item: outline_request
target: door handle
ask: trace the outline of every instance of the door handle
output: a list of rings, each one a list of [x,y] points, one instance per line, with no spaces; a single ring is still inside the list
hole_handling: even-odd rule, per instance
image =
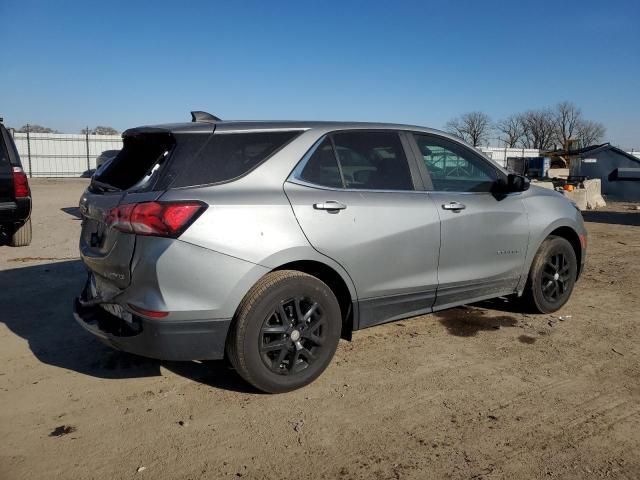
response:
[[[315,203],[312,207],[317,210],[338,211],[348,208],[345,204],[335,201],[330,200],[322,203]]]
[[[463,204],[458,202],[453,201],[448,203],[442,204],[442,208],[446,210],[451,210],[457,212],[466,208],[467,207]]]

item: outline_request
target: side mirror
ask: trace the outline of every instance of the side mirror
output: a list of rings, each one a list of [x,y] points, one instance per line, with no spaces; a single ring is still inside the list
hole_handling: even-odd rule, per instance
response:
[[[528,190],[530,185],[530,180],[526,176],[517,174],[509,174],[507,181],[507,192],[520,192]]]
[[[505,180],[504,177],[500,177],[495,183],[492,190],[495,195],[502,196],[509,193],[526,191],[530,185],[530,181],[526,176],[510,173]]]

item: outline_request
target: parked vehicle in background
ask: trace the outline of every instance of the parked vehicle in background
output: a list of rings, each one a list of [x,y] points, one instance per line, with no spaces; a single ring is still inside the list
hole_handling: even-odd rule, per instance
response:
[[[567,302],[586,258],[586,233],[580,212],[558,192],[530,186],[526,178],[508,173],[468,145],[440,131],[406,125],[334,122],[226,122],[196,111],[193,123],[134,128],[123,133],[124,149],[93,180],[79,203],[84,218],[79,251],[90,272],[84,291],[76,301],[74,312],[79,324],[115,348],[155,358],[175,360],[219,359],[226,355],[243,378],[265,392],[285,392],[313,382],[330,363],[340,337],[349,338],[354,330],[503,295],[521,296],[532,310],[549,314]]]
[[[101,166],[114,159],[120,151],[121,150],[104,150],[96,159],[96,170],[98,170]]]
[[[31,194],[27,177],[23,169],[17,149],[11,136],[0,119],[0,245],[7,244],[17,247],[30,245],[32,238],[32,227],[30,218],[32,205]]]
[[[87,170],[81,174],[81,178],[89,178],[97,173],[99,174],[100,170],[116,157],[120,150],[104,150],[96,159],[96,168]]]

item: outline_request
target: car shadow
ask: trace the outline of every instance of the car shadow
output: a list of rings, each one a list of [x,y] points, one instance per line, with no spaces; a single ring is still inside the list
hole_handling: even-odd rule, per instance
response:
[[[75,322],[72,315],[72,300],[82,289],[86,276],[86,269],[78,259],[31,266],[0,271],[0,306],[0,322],[5,324],[10,331],[27,341],[30,349],[37,359],[43,363],[98,378],[113,379],[148,377],[161,375],[161,366],[177,374],[212,387],[247,393],[257,392],[247,384],[224,361],[188,362],[163,362],[114,350],[100,342]]]
[[[583,211],[582,214],[585,222],[608,224],[615,224],[631,226],[640,226],[640,212],[624,212],[602,211],[594,210],[596,211]]]
[[[472,304],[472,306],[490,310],[492,310],[515,314],[525,314],[532,313],[530,309],[527,308],[525,303],[517,300],[516,295],[506,297],[499,297],[486,300]]]
[[[433,314],[451,335],[462,337],[471,337],[475,336],[482,331],[491,331],[498,330],[504,327],[515,327],[519,325],[519,315],[527,312],[519,302],[515,302],[508,298],[504,297],[497,298],[475,303],[437,312]],[[502,312],[502,315],[489,315],[490,310]]]

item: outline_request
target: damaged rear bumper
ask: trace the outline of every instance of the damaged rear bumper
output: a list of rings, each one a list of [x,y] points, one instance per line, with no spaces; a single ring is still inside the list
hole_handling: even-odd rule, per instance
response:
[[[86,330],[113,348],[142,356],[163,360],[173,360],[178,361],[220,359],[224,357],[225,342],[231,319],[176,320],[156,319],[147,319],[133,314],[131,322],[126,321],[106,311],[98,304],[88,304],[77,297],[74,302],[73,314],[77,322]]]

